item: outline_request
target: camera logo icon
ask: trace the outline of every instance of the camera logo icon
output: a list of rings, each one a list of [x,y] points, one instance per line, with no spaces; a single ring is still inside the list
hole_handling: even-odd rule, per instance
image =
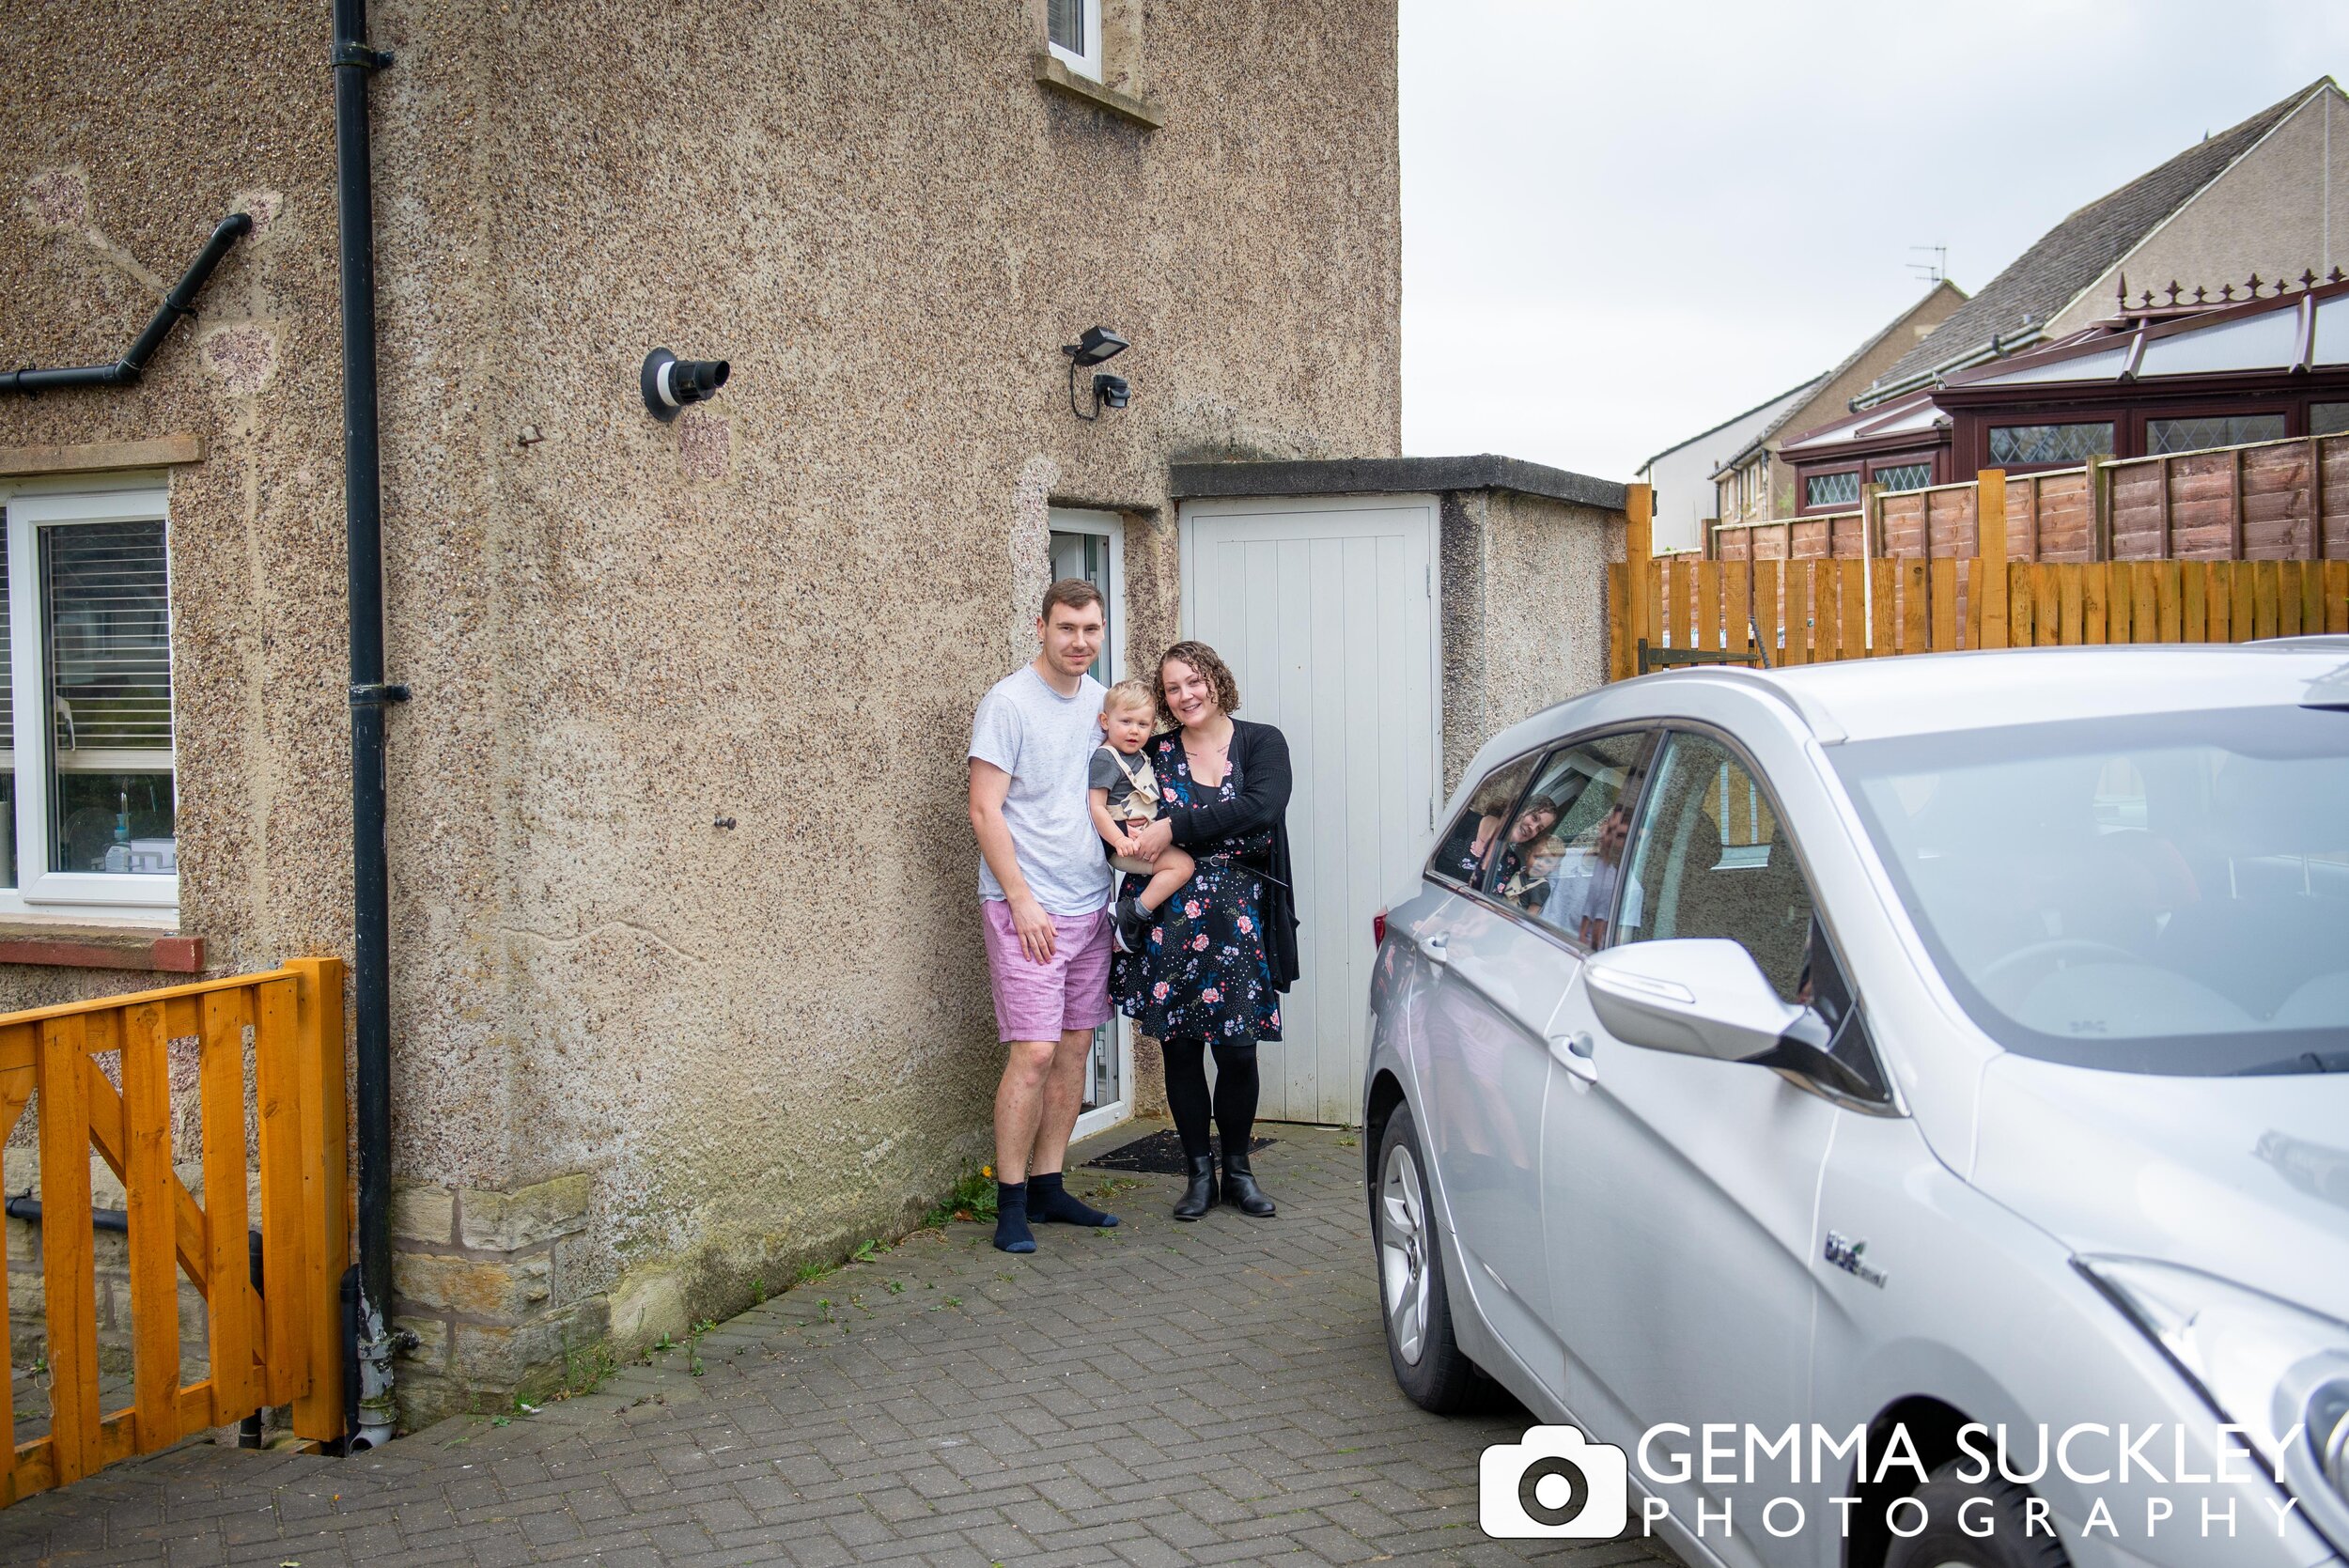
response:
[[[1572,1426],[1544,1425],[1529,1429],[1520,1443],[1493,1445],[1484,1451],[1480,1460],[1480,1525],[1488,1537],[1601,1539],[1620,1535],[1628,1525],[1627,1455],[1622,1448],[1591,1442]]]

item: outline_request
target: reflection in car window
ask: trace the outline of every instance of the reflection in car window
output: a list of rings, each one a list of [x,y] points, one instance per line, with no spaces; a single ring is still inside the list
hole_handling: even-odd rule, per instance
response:
[[[1622,831],[1628,800],[1636,791],[1636,767],[1646,741],[1643,734],[1631,732],[1569,743],[1546,758],[1487,870],[1486,889],[1587,947],[1602,946],[1625,837]]]
[[[2001,1045],[2020,1053],[2113,1070],[2180,1074],[2349,1071],[2349,713],[2287,706],[2139,715],[1884,739],[1838,748],[1834,762],[1931,956],[1969,1017]]]
[[[1720,742],[1696,733],[1675,733],[1669,738],[1632,852],[1630,880],[1620,919],[1617,940],[1717,938],[1735,940],[1747,949],[1782,1001],[1800,1001],[1812,913],[1812,896],[1770,803],[1742,762]]]
[[[1458,817],[1440,841],[1426,871],[1430,877],[1473,885],[1476,873],[1537,760],[1529,754],[1494,770],[1470,792]]]

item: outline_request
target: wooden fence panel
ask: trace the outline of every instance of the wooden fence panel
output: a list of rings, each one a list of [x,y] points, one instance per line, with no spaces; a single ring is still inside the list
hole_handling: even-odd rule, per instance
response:
[[[1790,667],[1809,662],[1809,629],[1811,618],[1809,597],[1810,573],[1807,567],[1790,561],[1783,564],[1783,606],[1781,622],[1783,641],[1783,661]]]
[[[52,1400],[49,1443],[52,1470],[60,1485],[79,1479],[100,1467],[99,1369],[95,1312],[95,1276],[88,1157],[90,1135],[85,1072],[85,1026],[79,1015],[41,1021],[38,1061],[39,1126],[43,1207],[43,1283]]]
[[[133,1340],[133,1366],[137,1438],[143,1451],[165,1446],[183,1436],[179,1420],[180,1357],[175,1234],[177,1221],[170,1141],[171,1111],[163,1008],[149,1002],[128,1010],[121,1059],[129,1255]]]
[[[51,1376],[48,1434],[16,1444],[0,1468],[0,1505],[79,1479],[103,1464],[163,1447],[206,1426],[235,1420],[266,1404],[294,1403],[297,1433],[322,1441],[342,1435],[338,1287],[347,1256],[341,963],[321,958],[279,971],[21,1012],[0,1018],[0,1140],[15,1126],[32,1089],[39,1087],[43,1293]],[[120,1177],[127,1197],[132,1405],[109,1412],[101,1406],[91,1183],[93,1154]],[[169,1039],[198,1037],[195,1082],[206,1201],[199,1206],[173,1167]],[[203,1296],[210,1336],[209,1379],[180,1386],[179,1273]],[[251,1028],[265,1291],[249,1281],[246,1029]],[[118,1093],[98,1059],[119,1053]],[[0,1270],[0,1334],[5,1334],[5,1272]]]
[[[1787,661],[1783,637],[1783,594],[1780,563],[1764,560],[1751,563],[1751,610],[1757,636],[1766,658],[1774,666]]]
[[[1723,563],[1722,580],[1725,623],[1725,645],[1729,650],[1750,653],[1755,644],[1750,629],[1750,567],[1746,561]]]
[[[1899,570],[1902,584],[1901,625],[1899,651],[1906,654],[1925,652],[1931,650],[1929,610],[1930,600],[1929,564],[1921,558],[1902,562]]]
[[[1895,622],[1898,598],[1896,563],[1879,557],[1866,565],[1871,574],[1871,618],[1869,653],[1873,657],[1890,657],[1897,651]]]

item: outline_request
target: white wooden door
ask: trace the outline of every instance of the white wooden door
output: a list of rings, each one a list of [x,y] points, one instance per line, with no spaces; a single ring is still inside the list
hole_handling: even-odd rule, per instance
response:
[[[1289,740],[1296,782],[1286,818],[1293,850],[1302,975],[1283,1001],[1283,1041],[1259,1052],[1267,1119],[1334,1124],[1358,1122],[1365,1047],[1365,1001],[1374,954],[1372,919],[1396,887],[1408,885],[1433,818],[1439,780],[1439,653],[1434,588],[1438,506],[1432,497],[1190,501],[1181,507],[1184,634],[1210,644],[1232,668],[1242,695],[1241,717],[1278,725]]]

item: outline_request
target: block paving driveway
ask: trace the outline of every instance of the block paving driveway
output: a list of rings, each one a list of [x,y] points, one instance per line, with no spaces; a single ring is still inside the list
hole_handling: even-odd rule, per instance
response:
[[[1514,1440],[1531,1419],[1512,1405],[1467,1420],[1428,1417],[1400,1397],[1387,1365],[1371,1268],[1359,1147],[1344,1133],[1275,1126],[1256,1169],[1283,1207],[1268,1223],[1221,1209],[1198,1225],[1173,1222],[1174,1178],[1143,1175],[1106,1201],[1126,1221],[1113,1233],[1044,1227],[1034,1258],[1007,1259],[971,1223],[926,1234],[770,1301],[700,1339],[698,1377],[684,1348],[614,1374],[597,1390],[506,1421],[459,1417],[352,1461],[192,1445],[132,1462],[0,1513],[0,1563],[215,1565],[498,1564],[828,1565],[889,1562],[972,1565],[1548,1561],[1587,1567],[1672,1560],[1639,1540],[1577,1545],[1488,1541],[1476,1526],[1477,1455],[1487,1443]],[[1095,1191],[1112,1172],[1077,1171],[1071,1186]]]

